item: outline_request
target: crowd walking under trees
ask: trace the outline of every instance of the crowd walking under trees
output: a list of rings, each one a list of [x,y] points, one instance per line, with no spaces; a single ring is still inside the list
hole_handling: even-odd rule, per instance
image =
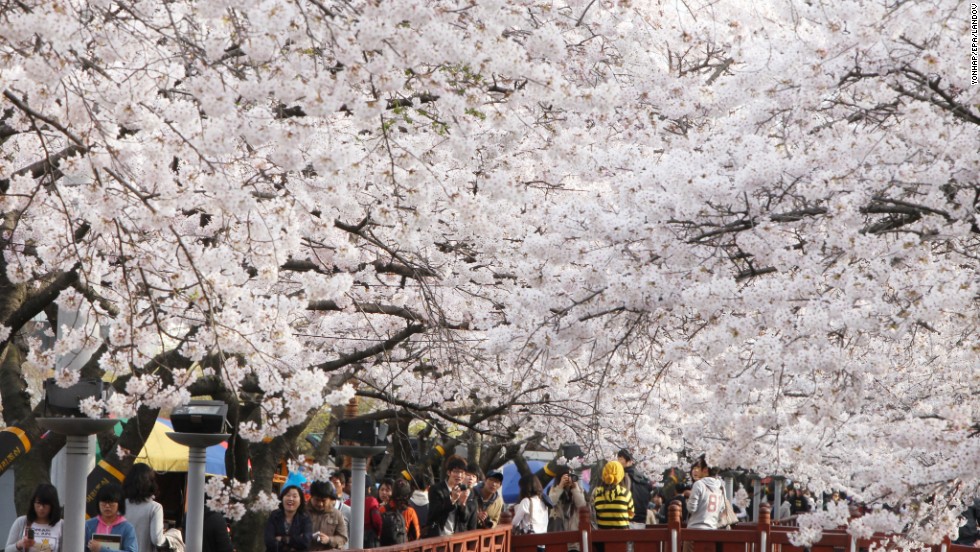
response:
[[[364,541],[363,548],[402,544],[428,536],[443,536],[494,527],[507,508],[515,535],[578,530],[581,510],[588,507],[594,530],[626,530],[666,523],[667,483],[678,470],[671,468],[657,484],[639,470],[631,452],[622,448],[615,459],[605,463],[591,493],[584,490],[580,470],[561,463],[545,482],[534,472],[519,476],[519,498],[514,504],[505,504],[502,495],[503,473],[493,470],[484,478],[480,470],[457,454],[447,458],[441,468],[444,478],[420,490],[427,500],[419,501],[414,485],[424,485],[425,479],[416,467],[367,488],[365,530],[371,522],[369,506],[379,504],[379,522],[374,537]],[[344,484],[350,477],[344,470],[336,470],[327,478],[301,486],[288,483],[280,490],[278,507],[266,518],[264,543],[267,552],[299,552],[350,548],[350,499],[342,500]],[[163,530],[162,508],[154,499],[159,491],[154,470],[145,464],[136,464],[120,485],[108,484],[97,492],[98,515],[84,524],[88,552],[106,552],[117,549],[127,552],[183,550],[179,531],[170,543]],[[722,529],[745,518],[751,505],[743,501],[735,512],[718,472],[702,455],[691,464],[687,479],[672,481],[677,504],[685,511],[684,526],[695,529]],[[27,514],[16,519],[9,532],[5,552],[62,552],[62,510],[55,487],[45,483],[35,488]],[[860,504],[848,502],[838,490],[826,494],[820,505],[807,488],[790,484],[782,500],[786,515],[772,511],[773,519],[801,515],[823,508],[859,515],[865,513]],[[223,515],[207,508],[202,552],[234,552]],[[963,522],[954,543],[980,547],[977,525],[980,498],[974,499],[962,514]],[[645,496],[644,524],[636,524],[637,495]],[[119,537],[115,546],[103,540],[106,534]],[[684,552],[694,549],[691,541],[684,541]],[[763,501],[772,500],[769,489],[763,492]],[[598,551],[603,549],[602,543],[594,543]],[[578,544],[570,544],[570,550],[578,550]],[[432,504],[432,516],[425,511]]]
[[[408,464],[416,428],[428,447],[452,438],[480,444],[496,462],[572,440],[586,443],[590,461],[605,461],[627,441],[649,473],[690,463],[685,451],[704,452],[713,463],[761,474],[798,474],[820,499],[835,488],[872,505],[852,530],[905,531],[916,544],[936,545],[960,530],[959,515],[980,486],[980,385],[976,359],[980,344],[980,85],[966,52],[976,31],[975,3],[962,0],[659,0],[655,1],[361,0],[266,1],[4,0],[0,5],[0,399],[4,432],[0,469],[15,471],[18,514],[65,444],[40,429],[45,380],[63,388],[93,379],[115,391],[80,405],[86,415],[120,419],[121,434],[100,435],[102,473],[129,473],[158,417],[196,397],[223,401],[230,409],[224,481],[210,489],[215,508],[229,518],[236,547],[246,552],[262,549],[266,518],[281,505],[273,473],[317,425],[356,398],[377,406],[369,415],[398,426],[391,462]],[[411,482],[423,534],[482,524],[472,488],[451,490],[440,472],[438,484]],[[627,469],[622,481],[635,503],[627,525],[644,523],[642,490]],[[333,439],[326,438],[309,454],[326,467]],[[667,485],[666,501],[694,491]],[[384,529],[373,512],[364,535]]]

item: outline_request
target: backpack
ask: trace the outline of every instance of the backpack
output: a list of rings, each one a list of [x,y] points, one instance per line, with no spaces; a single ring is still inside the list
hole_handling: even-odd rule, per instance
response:
[[[402,544],[407,542],[407,535],[405,519],[401,512],[395,509],[386,510],[380,514],[382,518],[382,526],[380,538],[380,546],[388,546],[398,544]]]
[[[631,478],[631,491],[634,502],[637,506],[643,506],[636,508],[637,514],[636,518],[639,520],[641,510],[643,514],[643,521],[645,524],[645,515],[646,507],[650,501],[652,492],[652,484],[649,478],[641,473],[635,471],[628,476]]]

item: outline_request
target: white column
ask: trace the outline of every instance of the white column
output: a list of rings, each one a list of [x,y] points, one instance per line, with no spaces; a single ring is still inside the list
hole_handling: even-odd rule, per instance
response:
[[[65,470],[67,475],[65,482],[63,536],[63,549],[67,551],[78,551],[85,550],[84,533],[84,525],[86,510],[86,492],[88,469],[90,462],[94,456],[94,440],[90,436],[78,435],[67,435],[66,440]]]
[[[352,470],[351,505],[352,511],[350,533],[350,549],[359,549],[363,548],[363,542],[365,522],[365,509],[366,471],[367,459],[362,457],[354,457],[352,460]]]
[[[188,513],[186,523],[186,552],[201,552],[203,540],[203,525],[204,503],[205,499],[204,486],[206,458],[206,448],[200,447],[189,447],[187,484],[188,492]]]

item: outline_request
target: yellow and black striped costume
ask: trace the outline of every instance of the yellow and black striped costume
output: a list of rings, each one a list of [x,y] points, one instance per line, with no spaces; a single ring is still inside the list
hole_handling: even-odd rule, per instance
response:
[[[596,513],[597,526],[601,529],[628,529],[634,506],[631,492],[619,485],[600,485],[594,489],[592,495]]]

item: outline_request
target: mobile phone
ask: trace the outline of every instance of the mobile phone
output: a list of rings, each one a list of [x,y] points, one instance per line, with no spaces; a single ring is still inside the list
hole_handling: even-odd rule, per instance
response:
[[[35,536],[35,532],[34,532],[33,528],[29,528],[27,532],[27,538],[30,540],[34,540]]]

